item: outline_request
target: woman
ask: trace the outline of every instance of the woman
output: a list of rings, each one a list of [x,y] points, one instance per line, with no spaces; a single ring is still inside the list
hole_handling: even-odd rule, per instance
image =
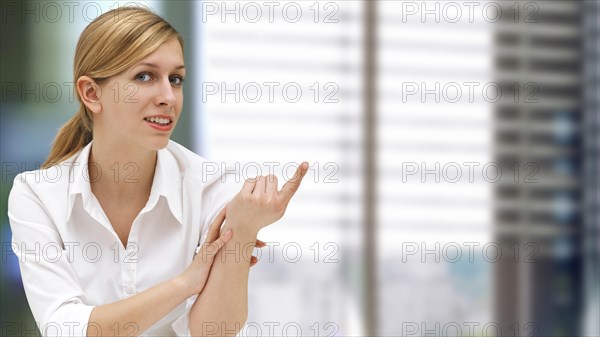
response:
[[[41,170],[21,173],[16,177],[9,198],[8,214],[13,234],[12,247],[19,260],[25,291],[34,316],[43,335],[75,336],[122,335],[230,335],[239,332],[247,317],[248,254],[255,245],[258,230],[280,219],[309,166],[302,162],[295,176],[279,192],[275,175],[246,180],[239,194],[233,179],[223,174],[206,176],[202,169],[205,160],[169,139],[181,113],[183,98],[182,85],[185,75],[182,38],[173,27],[155,14],[139,8],[122,8],[102,14],[86,28],[80,37],[75,54],[74,75],[80,109],[58,133],[48,159]]]

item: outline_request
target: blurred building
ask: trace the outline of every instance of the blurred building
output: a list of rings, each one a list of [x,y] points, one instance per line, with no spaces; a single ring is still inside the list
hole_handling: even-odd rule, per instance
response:
[[[519,93],[514,97],[507,97],[495,108],[495,156],[505,171],[520,173],[501,181],[496,187],[495,236],[514,258],[498,265],[495,270],[497,315],[505,331],[516,331],[520,335],[551,336],[572,336],[585,334],[585,315],[597,303],[598,299],[598,156],[598,50],[598,4],[592,1],[530,1],[531,11],[505,17],[496,27],[495,37],[496,43],[495,60],[496,76],[505,91]],[[512,3],[501,2],[507,12]]]

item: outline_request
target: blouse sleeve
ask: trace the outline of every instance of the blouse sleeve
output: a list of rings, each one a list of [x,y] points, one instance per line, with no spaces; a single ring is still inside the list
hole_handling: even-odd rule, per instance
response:
[[[204,214],[200,238],[198,246],[201,246],[206,239],[210,226],[218,214],[226,204],[233,199],[236,194],[241,190],[243,183],[240,183],[240,176],[233,173],[222,174],[221,178],[214,181],[206,188],[203,199],[202,205]],[[226,218],[222,226],[224,226],[227,220]]]
[[[210,225],[222,208],[238,193],[242,186],[239,180],[239,177],[234,174],[223,174],[220,179],[217,179],[204,189],[201,206],[203,222],[201,224],[201,229],[198,247],[205,241]],[[184,313],[179,318],[175,320],[172,326],[176,336],[190,336],[189,325],[189,316],[191,309],[198,295],[189,298],[186,302],[186,308]]]
[[[20,270],[25,293],[33,315],[43,336],[85,336],[89,318],[94,306],[86,304],[85,294],[70,264],[68,251],[64,249],[63,241],[52,220],[46,211],[44,205],[34,192],[21,178],[20,173],[14,180],[8,200],[8,216],[12,233],[11,247],[19,261]]]

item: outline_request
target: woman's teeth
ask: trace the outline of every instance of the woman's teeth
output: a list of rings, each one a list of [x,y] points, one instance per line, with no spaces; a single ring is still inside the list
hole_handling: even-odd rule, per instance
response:
[[[144,120],[157,124],[163,125],[167,125],[171,123],[171,120],[162,118],[153,117],[151,118],[144,118]]]

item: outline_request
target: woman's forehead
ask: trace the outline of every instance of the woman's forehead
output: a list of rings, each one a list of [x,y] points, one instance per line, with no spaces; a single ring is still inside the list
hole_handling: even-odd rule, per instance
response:
[[[157,68],[178,69],[185,68],[184,63],[183,52],[179,43],[176,39],[173,39],[164,43],[153,52],[133,66],[143,65]]]

